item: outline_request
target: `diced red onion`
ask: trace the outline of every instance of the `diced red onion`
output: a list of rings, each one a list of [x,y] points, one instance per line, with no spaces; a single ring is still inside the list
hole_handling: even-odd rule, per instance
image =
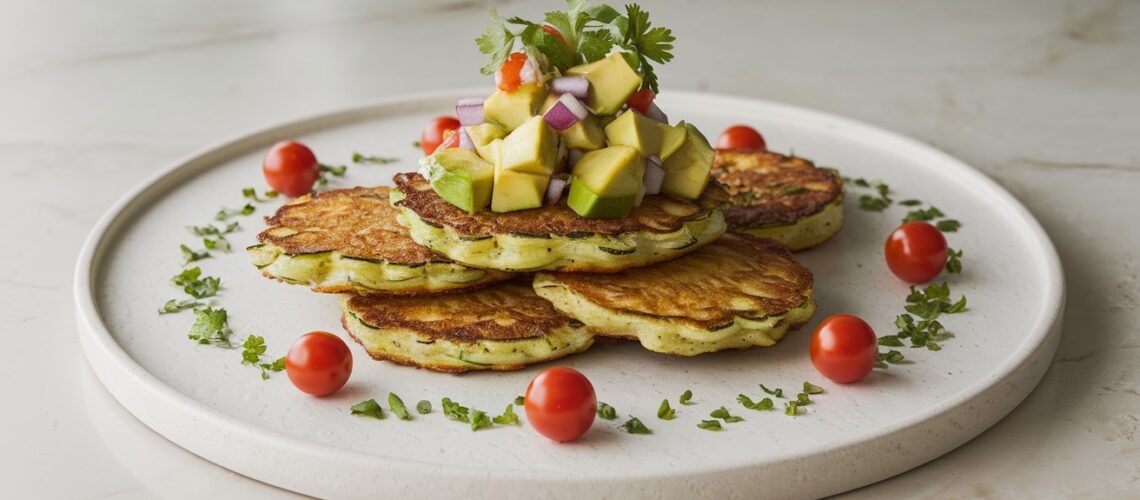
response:
[[[551,80],[550,87],[552,92],[559,94],[570,94],[580,99],[587,99],[589,88],[589,80],[584,76],[562,76]]]
[[[459,148],[475,151],[476,149],[473,141],[467,133],[464,127],[458,128],[459,140]]]
[[[537,82],[541,78],[541,73],[537,65],[532,58],[528,56],[525,61],[519,73],[521,83],[524,84]]]
[[[483,110],[484,102],[484,98],[464,98],[459,100],[455,108],[458,119],[463,126],[478,125],[485,121]]]
[[[544,119],[554,128],[560,131],[566,130],[588,115],[588,110],[577,98],[570,94],[562,94],[557,101],[544,115]]]
[[[662,166],[659,158],[655,155],[649,155],[646,160],[645,171],[643,178],[643,186],[645,193],[651,195],[659,193],[666,173]]]
[[[668,118],[664,112],[657,106],[655,102],[651,102],[645,111],[644,115],[648,118],[667,124],[669,123]]]
[[[554,176],[550,179],[544,198],[544,205],[552,205],[558,202],[561,198],[568,183],[568,178],[564,176]]]
[[[568,154],[567,162],[568,166],[572,166],[576,164],[580,158],[584,155],[584,151],[580,149],[569,149]]]

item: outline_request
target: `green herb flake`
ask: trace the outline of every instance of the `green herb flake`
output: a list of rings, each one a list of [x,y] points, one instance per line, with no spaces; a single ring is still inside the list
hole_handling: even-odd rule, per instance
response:
[[[253,205],[248,203],[239,209],[228,209],[224,207],[219,210],[215,215],[214,219],[218,221],[225,221],[230,218],[236,216],[247,216],[256,212],[256,207]]]
[[[799,403],[796,401],[789,401],[785,403],[785,414],[791,416],[796,416],[802,414],[799,410]]]
[[[632,417],[621,426],[627,433],[634,434],[650,434],[653,432],[647,427],[636,417]]]
[[[758,411],[765,411],[772,410],[775,406],[773,401],[771,398],[765,397],[759,401],[754,402],[747,396],[743,394],[739,394],[737,399],[745,408]]]
[[[401,420],[411,420],[411,416],[401,398],[391,391],[388,396],[388,403],[390,411],[394,414]]]
[[[470,423],[472,431],[477,431],[483,428],[491,427],[493,423],[490,417],[485,412],[475,409],[471,411]]]
[[[242,359],[243,364],[255,365],[260,362],[261,356],[266,352],[267,348],[264,341],[264,338],[256,335],[250,335],[243,344]]]
[[[422,415],[425,415],[430,413],[432,409],[432,405],[430,401],[426,400],[422,400],[417,403],[416,408],[417,412]]]
[[[262,203],[270,201],[278,196],[277,192],[272,190],[264,192],[264,198],[260,197],[259,196],[256,189],[251,187],[241,189],[243,198],[251,200],[258,203]]]
[[[223,237],[220,236],[212,239],[210,238],[203,238],[203,244],[207,250],[214,250],[226,253],[232,253],[232,248],[229,242]]]
[[[782,388],[768,389],[764,384],[760,384],[760,388],[766,393],[775,397],[784,398],[784,396]]]
[[[937,207],[929,207],[931,208],[913,210],[907,213],[902,222],[921,221],[929,221],[945,216]]]
[[[937,222],[936,226],[940,231],[945,232],[957,232],[961,225],[959,221],[952,219],[945,219]]]
[[[524,396],[517,396],[514,400],[513,404],[517,406],[524,406],[525,402],[525,400]]]
[[[519,417],[514,411],[514,404],[508,404],[502,414],[493,418],[493,424],[502,425],[519,424]]]
[[[722,430],[722,426],[718,420],[703,420],[697,424],[697,427],[701,429],[713,431],[718,431]]]
[[[185,293],[197,299],[205,298],[215,296],[220,288],[220,278],[207,276],[203,277],[200,267],[196,267],[186,269],[172,278],[172,282],[177,286],[181,286]]]
[[[803,392],[811,395],[822,394],[825,390],[819,386],[806,381],[803,384]]]
[[[365,155],[359,152],[354,151],[352,157],[352,162],[359,164],[363,163],[378,164],[390,164],[398,161],[398,158]]]
[[[383,410],[374,398],[356,404],[350,407],[351,414],[354,415],[370,417],[381,420],[385,418]]]
[[[179,301],[176,299],[171,299],[164,304],[162,308],[158,309],[159,315],[177,313],[190,309],[201,307],[203,303],[192,300],[187,300]]]
[[[184,265],[211,257],[207,250],[195,251],[184,244],[179,246],[183,257],[183,265]]]
[[[204,345],[214,345],[219,347],[228,348],[232,347],[229,337],[228,317],[225,309],[204,308],[194,310],[195,320],[188,333],[188,338]]]
[[[616,411],[613,407],[606,403],[602,402],[598,402],[597,411],[597,416],[603,419],[608,420],[613,420],[617,417]]]
[[[261,370],[262,379],[264,380],[269,378],[269,372],[280,372],[285,370],[286,366],[286,361],[285,357],[281,357],[270,363],[259,363],[258,365]]]
[[[903,200],[898,203],[901,205],[910,207],[913,206],[917,206],[922,204],[923,203],[919,200],[913,199],[906,199],[908,200]]]
[[[810,398],[809,394],[805,392],[797,393],[796,403],[801,406],[809,405],[813,403]]]
[[[859,205],[861,209],[869,211],[880,212],[886,209],[890,204],[886,200],[868,195],[861,195],[859,199]]]
[[[671,409],[668,399],[663,399],[659,407],[657,414],[658,418],[664,420],[673,420],[675,417],[675,411],[672,407]]]
[[[723,406],[715,410],[710,413],[710,417],[718,418],[723,420],[727,423],[739,422],[745,420],[741,417],[731,415],[729,411]]]
[[[948,259],[945,267],[946,273],[959,274],[962,272],[962,266],[961,259],[963,255],[963,250],[955,250],[952,248],[948,248]]]
[[[470,423],[469,409],[453,401],[449,398],[446,397],[441,400],[442,411],[446,417],[452,420],[466,423]]]
[[[683,405],[690,405],[697,404],[691,402],[693,395],[692,390],[685,390],[679,398],[679,403]]]

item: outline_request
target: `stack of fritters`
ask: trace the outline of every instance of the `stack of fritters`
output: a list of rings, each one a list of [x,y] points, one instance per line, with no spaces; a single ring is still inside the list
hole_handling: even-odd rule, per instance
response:
[[[420,174],[398,174],[395,187],[357,188],[323,192],[291,201],[266,220],[269,227],[259,235],[260,244],[249,248],[252,261],[265,276],[289,283],[307,285],[319,292],[344,293],[342,324],[372,357],[439,371],[510,370],[584,351],[599,337],[636,339],[650,351],[687,356],[722,350],[772,345],[813,316],[812,273],[796,262],[787,248],[774,240],[724,232],[731,226],[783,236],[810,232],[814,236],[790,238],[800,248],[826,240],[819,230],[774,230],[822,218],[837,229],[843,218],[832,173],[808,165],[792,175],[781,169],[765,178],[758,160],[745,160],[719,152],[714,176],[728,187],[712,182],[697,201],[650,194],[627,218],[590,219],[577,216],[562,202],[547,207],[508,213],[466,213],[439,197]],[[771,194],[775,183],[808,191],[831,193],[787,203]],[[743,203],[744,192],[757,192]]]

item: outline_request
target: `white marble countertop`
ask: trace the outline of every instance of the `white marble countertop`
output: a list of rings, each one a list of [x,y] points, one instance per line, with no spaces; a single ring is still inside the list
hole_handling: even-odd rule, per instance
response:
[[[1007,419],[956,451],[901,476],[854,492],[852,497],[1140,497],[1140,250],[1140,3],[1126,1],[1046,2],[691,2],[650,0],[642,3],[680,38],[676,61],[660,71],[667,87],[768,98],[849,116],[917,137],[974,165],[1008,188],[1038,217],[1060,250],[1069,289],[1063,336],[1056,360],[1039,387]],[[0,273],[0,324],[8,342],[0,369],[0,483],[11,498],[281,497],[290,494],[244,478],[180,450],[137,422],[108,395],[87,368],[75,334],[70,280],[78,249],[96,219],[117,197],[162,166],[207,144],[265,125],[390,94],[487,84],[475,71],[481,61],[471,41],[484,24],[486,4],[480,1],[422,1],[399,4],[265,0],[253,2],[23,1],[0,5],[0,178],[4,184]],[[555,5],[550,2],[496,2],[501,10],[532,16]],[[707,50],[718,50],[717,58],[700,57]]]

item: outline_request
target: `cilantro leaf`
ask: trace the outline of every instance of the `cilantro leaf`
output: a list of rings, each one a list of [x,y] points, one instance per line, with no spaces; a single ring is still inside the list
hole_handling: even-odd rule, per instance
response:
[[[801,412],[799,410],[799,403],[796,401],[789,401],[785,403],[785,414],[791,416],[801,415]]]
[[[945,267],[946,273],[959,274],[962,272],[962,266],[961,259],[963,255],[963,250],[955,250],[951,248],[948,248],[948,259]]]
[[[632,417],[621,426],[627,433],[634,434],[650,434],[653,432],[647,427],[636,417]]]
[[[220,347],[231,348],[232,344],[230,343],[227,310],[207,308],[194,310],[195,320],[188,333],[188,338],[204,345],[211,344]]]
[[[614,420],[616,417],[616,411],[613,407],[606,403],[602,402],[598,402],[597,412],[597,416],[603,419],[608,420]]]
[[[470,422],[469,409],[454,402],[450,398],[444,397],[441,402],[442,410],[446,417],[452,420],[466,423]]]
[[[412,418],[401,398],[391,391],[388,396],[388,403],[390,411],[394,414],[401,420],[409,420]]]
[[[524,406],[525,402],[525,400],[524,396],[517,396],[514,400],[513,404],[517,406]]]
[[[183,244],[180,248],[183,258],[183,265],[184,265],[211,257],[207,250],[195,251]]]
[[[723,406],[715,410],[710,413],[710,417],[719,418],[723,420],[727,423],[739,422],[745,420],[741,417],[731,415],[727,409]]]
[[[177,299],[171,299],[164,304],[158,311],[159,314],[167,314],[178,313],[188,309],[192,309],[204,305],[203,303],[191,300],[178,301]]]
[[[252,214],[256,211],[256,207],[248,203],[239,209],[230,209],[223,207],[216,213],[214,219],[217,221],[224,221],[232,217],[241,215],[242,216],[247,216]]]
[[[183,287],[183,291],[194,298],[199,299],[215,296],[220,288],[220,278],[212,277],[211,276],[201,277],[201,268],[196,266],[185,270],[171,279],[175,285]]]
[[[371,417],[380,420],[385,418],[382,407],[377,403],[375,399],[370,399],[356,404],[350,407],[351,414],[355,415]]]
[[[508,29],[495,9],[491,8],[489,12],[493,23],[476,39],[476,43],[481,53],[491,56],[491,61],[486,65],[480,68],[480,72],[485,75],[492,75],[511,53],[514,45],[515,34]]]
[[[476,409],[471,411],[471,420],[470,422],[472,431],[476,431],[483,428],[490,427],[494,424],[491,419],[485,412]]]
[[[390,164],[399,161],[399,159],[394,157],[386,157],[365,155],[359,152],[354,151],[352,157],[352,162],[359,164],[363,163],[380,164]]]
[[[232,253],[232,248],[229,242],[223,236],[219,236],[213,239],[209,238],[203,238],[203,244],[207,250],[216,250],[225,253]]]
[[[760,388],[766,393],[773,396],[780,398],[784,398],[783,392],[782,388],[768,389],[764,384],[760,384]]]
[[[594,62],[603,59],[613,48],[615,43],[610,34],[601,30],[583,32],[579,45],[578,50],[584,61],[589,62]]]
[[[697,427],[706,430],[715,431],[719,431],[723,429],[719,421],[715,420],[703,420],[697,424]]]
[[[683,405],[689,405],[696,404],[691,402],[693,394],[691,390],[685,390],[679,398],[679,403]]]
[[[266,352],[267,348],[264,341],[264,338],[256,335],[250,335],[243,344],[242,361],[243,364],[256,364],[260,362],[260,357]]]
[[[821,387],[806,381],[803,384],[803,392],[809,394],[820,394],[824,392],[824,389]]]
[[[512,404],[508,404],[505,409],[503,414],[495,417],[492,420],[494,424],[501,425],[518,424],[519,420],[518,415],[513,411],[514,405]]]
[[[670,407],[668,399],[663,399],[659,407],[657,414],[658,418],[664,420],[673,420],[675,417],[675,410]]]
[[[258,366],[262,369],[261,375],[263,380],[269,378],[268,372],[279,372],[284,371],[286,367],[285,363],[286,363],[285,357],[281,357],[270,363],[260,363]]]
[[[243,197],[258,203],[267,202],[275,198],[279,195],[276,191],[270,190],[264,193],[265,198],[264,199],[258,196],[256,189],[251,187],[243,188],[242,193]]]
[[[955,232],[961,227],[961,223],[959,221],[952,219],[945,219],[937,222],[936,226],[940,231],[945,232]]]

